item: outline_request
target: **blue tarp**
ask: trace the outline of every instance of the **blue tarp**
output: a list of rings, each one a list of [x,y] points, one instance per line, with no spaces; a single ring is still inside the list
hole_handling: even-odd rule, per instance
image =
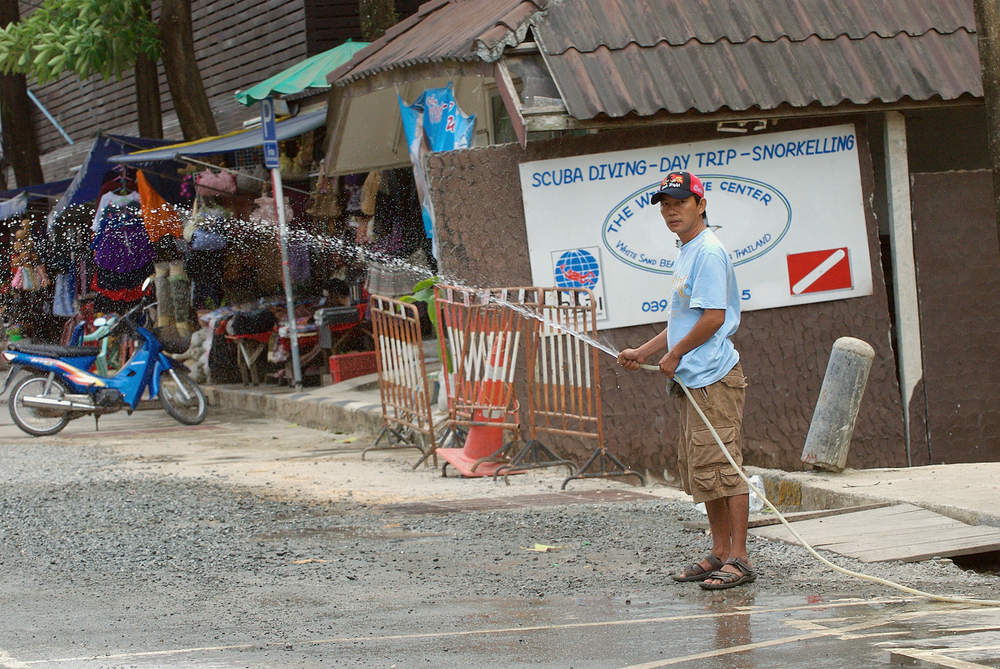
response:
[[[0,203],[0,219],[5,220],[12,217],[21,215],[26,211],[27,203],[27,198],[23,192],[13,198]]]
[[[0,200],[6,200],[11,199],[24,192],[28,198],[35,197],[55,197],[65,192],[72,180],[71,178],[58,181],[0,191]]]
[[[155,150],[132,153],[123,151],[132,155],[115,155],[112,162],[128,164],[171,160],[174,155],[191,156],[214,155],[261,147],[263,143],[263,134],[260,127],[237,131],[222,136],[206,138],[190,142],[168,146]],[[317,110],[301,113],[294,117],[279,121],[275,125],[278,142],[296,137],[326,124],[326,107]]]
[[[60,181],[0,191],[0,220],[5,220],[12,217],[21,215],[26,211],[28,200],[37,198],[56,199],[58,195],[62,194],[71,182],[71,178]]]
[[[109,159],[120,154],[172,144],[171,140],[130,137],[102,134],[96,138],[92,147],[79,172],[69,185],[63,195],[48,215],[48,221],[50,225],[61,212],[71,205],[82,204],[97,198],[104,180],[104,175],[116,166]]]

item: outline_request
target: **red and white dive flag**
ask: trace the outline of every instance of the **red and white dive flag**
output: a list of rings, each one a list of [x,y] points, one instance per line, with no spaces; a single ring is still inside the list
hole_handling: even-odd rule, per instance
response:
[[[787,263],[791,295],[814,293],[853,288],[848,248],[840,248],[787,255]]]

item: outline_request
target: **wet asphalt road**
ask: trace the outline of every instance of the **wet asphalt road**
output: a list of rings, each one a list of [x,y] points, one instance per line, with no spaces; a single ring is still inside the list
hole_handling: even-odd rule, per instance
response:
[[[1000,668],[1000,611],[910,600],[895,592],[827,572],[798,548],[754,539],[750,553],[761,576],[755,584],[725,593],[709,593],[668,579],[675,566],[701,555],[706,538],[680,529],[680,521],[694,517],[690,504],[669,499],[428,514],[397,504],[410,486],[433,484],[434,471],[411,472],[412,452],[375,453],[362,463],[358,453],[370,438],[322,433],[267,420],[213,416],[201,428],[183,428],[158,411],[102,418],[102,433],[93,433],[93,421],[77,421],[60,437],[37,440],[18,434],[2,406],[0,416],[0,668],[49,667],[595,667],[890,667],[891,653],[950,658]],[[948,562],[911,565],[866,565],[836,557],[840,564],[934,591],[996,597],[998,577],[965,573]],[[391,476],[396,495],[384,503],[353,486],[374,468]],[[468,482],[463,495],[478,498],[501,495],[489,482]],[[553,553],[528,552],[535,542],[561,547]],[[530,486],[516,481],[502,495],[516,495]],[[354,472],[332,484],[333,472]]]

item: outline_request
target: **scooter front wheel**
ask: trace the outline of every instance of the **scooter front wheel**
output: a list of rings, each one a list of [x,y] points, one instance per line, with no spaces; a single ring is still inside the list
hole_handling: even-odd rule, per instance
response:
[[[68,387],[56,377],[49,382],[46,376],[32,376],[23,379],[16,384],[9,397],[9,410],[14,423],[25,432],[34,436],[47,436],[56,434],[70,422],[65,410],[30,407],[24,405],[24,397],[43,397],[57,400],[62,399],[69,391]],[[47,393],[45,386],[49,384]]]
[[[160,376],[159,395],[160,402],[166,412],[180,423],[187,425],[198,425],[205,419],[207,412],[207,404],[204,396],[198,385],[183,371],[176,369],[169,369],[162,372]]]

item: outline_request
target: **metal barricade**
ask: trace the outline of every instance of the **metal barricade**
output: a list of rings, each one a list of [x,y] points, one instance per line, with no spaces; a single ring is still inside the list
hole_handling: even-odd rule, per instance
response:
[[[373,445],[362,452],[362,460],[368,451],[402,448],[415,448],[421,451],[422,457],[413,467],[414,469],[435,453],[435,429],[433,418],[430,387],[426,371],[419,314],[415,305],[379,295],[370,295],[369,305],[376,348],[376,357],[383,416],[386,425]],[[387,444],[380,446],[384,438]],[[434,466],[438,465],[434,455]]]
[[[520,422],[514,380],[525,314],[503,305],[512,296],[522,295],[529,289],[507,288],[478,289],[438,284],[435,288],[435,302],[441,346],[441,358],[445,365],[445,390],[448,396],[449,416],[448,430],[456,437],[465,441],[462,448],[437,448],[436,453],[446,460],[443,471],[451,464],[465,476],[488,476],[509,460],[520,438]],[[512,433],[512,439],[504,443],[503,432]]]
[[[627,467],[605,448],[602,411],[599,354],[595,339],[597,328],[595,301],[592,292],[585,288],[535,288],[524,306],[534,311],[534,321],[528,348],[529,364],[533,367],[528,379],[528,425],[530,438],[523,450],[496,474],[504,474],[516,468],[529,468],[533,466],[550,466],[567,463],[539,440],[540,435],[569,438],[583,443],[596,441],[596,448],[582,467],[563,480],[562,489],[573,479],[636,476],[644,486],[645,480],[641,474]]]

